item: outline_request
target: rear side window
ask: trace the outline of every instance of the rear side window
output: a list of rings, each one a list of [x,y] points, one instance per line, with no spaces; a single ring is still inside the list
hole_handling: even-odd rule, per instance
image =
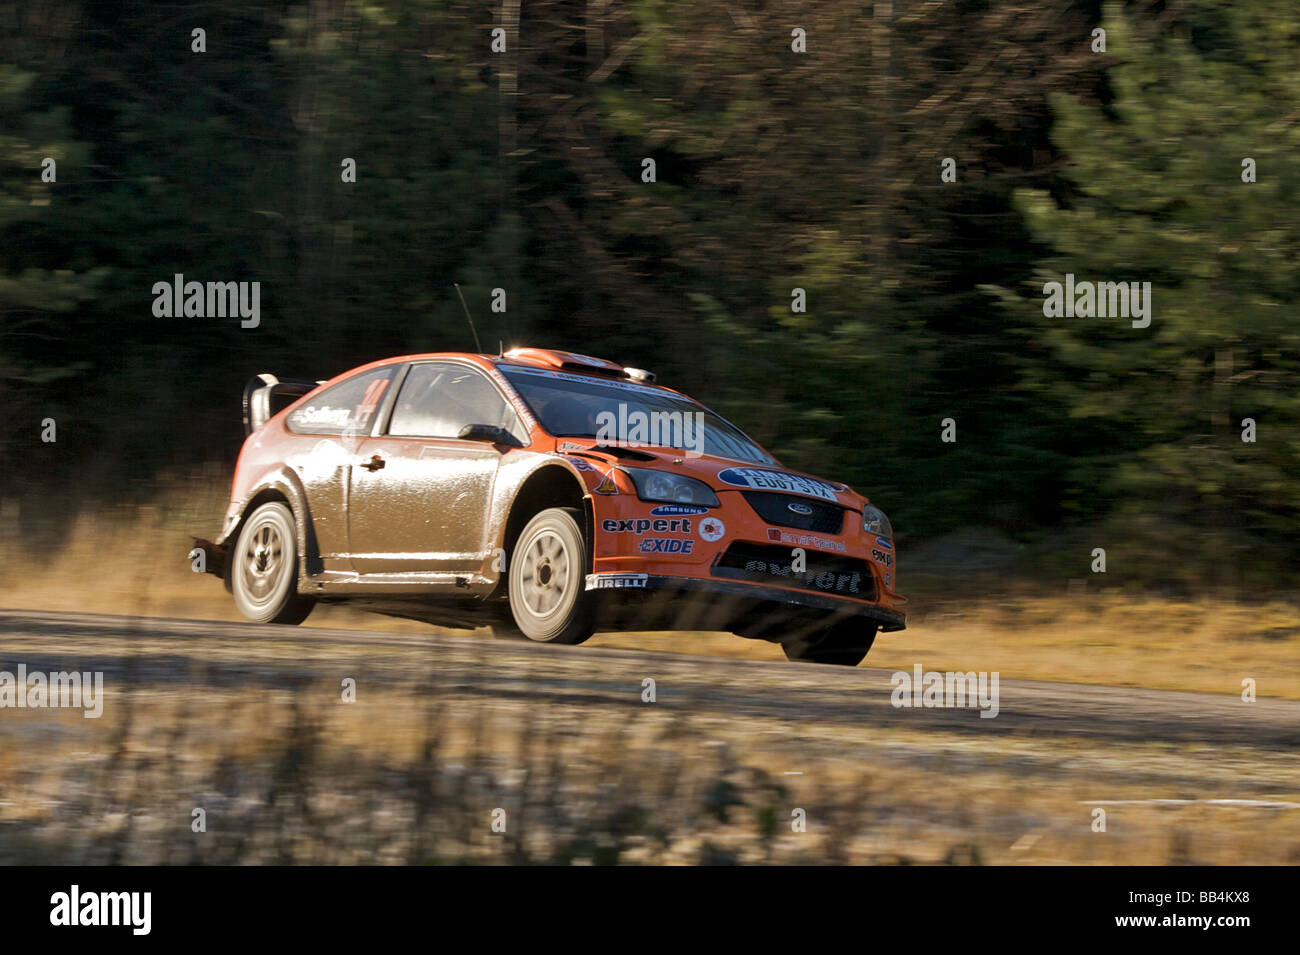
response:
[[[345,434],[368,434],[379,406],[394,373],[394,366],[387,366],[357,375],[327,389],[291,413],[285,422],[289,430],[296,433],[340,435]]]
[[[402,436],[457,438],[463,426],[473,424],[493,425],[506,429],[522,440],[526,437],[513,410],[490,380],[478,371],[456,363],[429,362],[413,365],[402,383],[388,427],[389,436]]]

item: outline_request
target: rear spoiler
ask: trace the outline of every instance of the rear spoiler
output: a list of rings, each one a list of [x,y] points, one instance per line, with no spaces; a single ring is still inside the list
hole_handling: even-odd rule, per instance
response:
[[[295,379],[282,380],[268,373],[262,373],[249,380],[243,392],[243,419],[245,434],[250,435],[290,402],[273,400],[287,398],[296,399],[315,389],[324,382]]]

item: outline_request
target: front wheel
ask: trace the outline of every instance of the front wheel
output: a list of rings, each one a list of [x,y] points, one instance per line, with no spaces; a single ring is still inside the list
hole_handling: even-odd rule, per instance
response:
[[[509,605],[514,622],[525,636],[534,641],[574,645],[584,642],[594,630],[594,603],[592,595],[585,590],[585,577],[588,560],[587,546],[580,526],[581,514],[576,509],[552,508],[538,513],[521,531],[509,563]]]
[[[859,618],[851,618],[836,623],[825,629],[809,636],[794,639],[781,644],[788,660],[847,666],[856,666],[864,659],[874,642],[879,625]]]
[[[261,623],[299,624],[312,610],[313,601],[297,594],[297,576],[298,564],[296,528],[292,512],[285,503],[271,502],[259,506],[247,519],[237,540],[231,571],[231,588],[238,609],[250,621]]]

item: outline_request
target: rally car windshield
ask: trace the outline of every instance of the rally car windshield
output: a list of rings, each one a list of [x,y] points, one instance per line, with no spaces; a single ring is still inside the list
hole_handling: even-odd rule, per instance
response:
[[[658,388],[612,380],[608,382],[572,374],[517,367],[499,366],[546,430],[556,437],[591,437],[611,445],[634,447],[659,447],[721,457],[744,462],[773,465],[777,463],[739,429],[694,402]]]

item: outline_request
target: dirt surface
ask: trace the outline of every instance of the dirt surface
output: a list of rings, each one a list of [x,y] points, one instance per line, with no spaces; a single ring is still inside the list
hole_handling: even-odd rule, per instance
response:
[[[595,647],[556,647],[490,638],[485,632],[455,636],[29,611],[0,611],[0,670],[104,672],[104,720],[83,720],[78,712],[0,710],[0,757],[39,740],[51,767],[61,750],[82,755],[111,748],[106,736],[129,684],[139,724],[142,701],[180,701],[187,712],[209,707],[205,722],[226,724],[209,732],[254,732],[249,709],[288,690],[316,699],[322,740],[365,749],[405,746],[404,709],[435,698],[456,721],[494,720],[494,726],[528,725],[574,746],[617,729],[678,753],[698,749],[727,764],[760,767],[787,788],[789,804],[815,803],[824,787],[857,793],[876,821],[851,837],[869,855],[846,854],[850,862],[898,857],[935,862],[977,846],[977,861],[1163,864],[1169,861],[1291,863],[1300,862],[1300,702],[1263,698],[1249,704],[1235,695],[1000,679],[997,717],[982,719],[978,708],[906,708],[893,705],[892,670],[835,667]],[[355,679],[357,704],[337,706],[339,686]],[[48,820],[33,782],[28,816]],[[1106,807],[1108,830],[1094,830],[1095,808]],[[495,756],[505,773],[513,763],[504,746]],[[167,727],[159,725],[151,737],[161,750]],[[690,746],[671,741],[689,727]],[[654,680],[654,701],[645,700],[647,680]],[[604,757],[626,767],[630,754]],[[55,800],[61,784],[50,783],[46,798]]]
[[[102,670],[108,679],[132,668],[134,680],[167,684],[187,681],[196,663],[202,664],[204,683],[279,685],[287,678],[330,678],[342,674],[379,680],[449,685],[490,697],[524,698],[547,704],[574,702],[640,707],[643,678],[654,678],[658,705],[704,716],[853,727],[910,729],[985,738],[1005,735],[1246,746],[1262,750],[1300,750],[1300,702],[1262,698],[1247,705],[1238,696],[1001,679],[998,714],[982,719],[977,709],[892,707],[892,671],[867,667],[848,668],[589,647],[554,647],[521,641],[101,615],[0,610],[0,669],[13,670],[20,661],[30,670]]]

